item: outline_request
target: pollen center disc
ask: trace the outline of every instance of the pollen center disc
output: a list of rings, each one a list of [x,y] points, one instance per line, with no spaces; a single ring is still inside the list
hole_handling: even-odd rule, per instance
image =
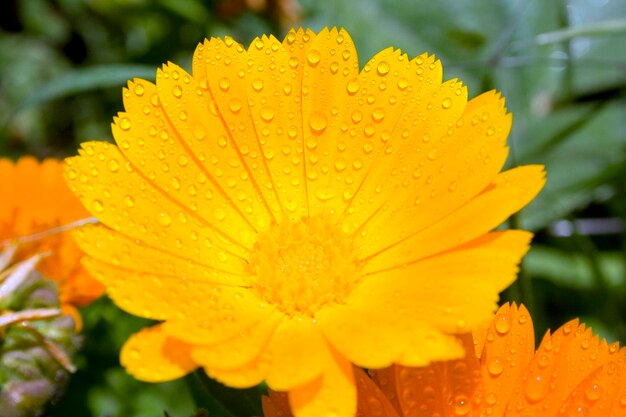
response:
[[[258,235],[250,261],[252,279],[251,287],[261,298],[274,305],[280,310],[289,316],[302,315],[312,316],[323,307],[332,304],[341,304],[362,278],[361,268],[352,239],[323,216],[315,216],[292,222],[283,222]]]

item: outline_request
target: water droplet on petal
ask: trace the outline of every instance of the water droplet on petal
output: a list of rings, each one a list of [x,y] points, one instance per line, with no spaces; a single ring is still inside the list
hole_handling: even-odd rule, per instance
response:
[[[509,315],[507,314],[500,314],[496,316],[495,321],[495,327],[497,332],[501,334],[505,334],[510,330],[511,326],[511,319]]]
[[[309,126],[312,132],[316,134],[320,134],[326,129],[327,125],[327,118],[323,113],[316,111],[311,114],[309,121]]]
[[[128,195],[126,195],[123,200],[125,205],[129,208],[130,208],[134,207],[135,203],[134,199],[132,196]]]
[[[316,50],[312,49],[314,50],[310,50],[307,56],[307,61],[311,66],[315,66],[320,62],[321,58],[320,52]]]
[[[139,83],[135,85],[134,92],[137,96],[141,96],[143,95],[145,90],[143,85]]]
[[[159,215],[158,219],[157,219],[159,224],[164,227],[168,227],[171,223],[171,218],[169,214],[165,212],[161,212]]]
[[[103,203],[99,200],[95,199],[97,200],[93,200],[92,205],[92,209],[97,213],[101,213],[104,211],[104,207]]]
[[[182,89],[179,85],[175,85],[172,89],[172,94],[175,96],[173,97],[180,98],[182,95]]]
[[[504,367],[503,362],[500,358],[496,357],[492,357],[488,362],[488,366],[487,367],[490,374],[495,377],[500,375],[503,371]]]
[[[549,389],[549,385],[545,378],[541,376],[535,376],[527,381],[524,387],[524,394],[527,399],[530,403],[536,403],[544,399],[548,395]]]
[[[445,109],[450,109],[452,106],[452,100],[449,98],[447,97],[443,99],[442,103],[442,107]]]
[[[126,117],[124,117],[120,120],[119,125],[119,126],[122,130],[127,131],[131,128],[131,124],[130,120]]]
[[[263,120],[267,122],[269,122],[273,119],[275,115],[273,109],[270,107],[265,106],[261,110],[260,115]]]
[[[117,160],[115,159],[110,159],[107,164],[107,167],[109,171],[114,172],[118,171],[119,167],[119,164]]]
[[[384,76],[385,75],[390,71],[390,67],[389,63],[385,61],[381,61],[378,65],[377,67],[377,71],[380,76]]]

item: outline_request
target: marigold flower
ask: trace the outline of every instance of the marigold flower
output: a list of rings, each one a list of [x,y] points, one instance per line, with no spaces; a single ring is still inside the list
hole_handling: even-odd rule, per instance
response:
[[[39,162],[33,157],[23,157],[15,163],[7,159],[0,159],[0,194],[2,201],[0,208],[0,251],[17,244],[16,260],[26,259],[38,253],[49,253],[38,265],[38,270],[47,278],[56,282],[58,286],[63,310],[79,321],[80,316],[73,306],[84,306],[100,296],[104,290],[102,284],[89,276],[79,262],[83,254],[68,232],[61,232],[63,227],[90,216],[76,197],[71,193],[64,180],[62,160],[49,159]],[[59,229],[53,234],[50,229]]]
[[[464,359],[435,363],[423,368],[396,366],[372,372],[373,380],[360,369],[356,370],[359,401],[357,415],[365,417],[430,416],[448,417],[467,416],[531,416],[536,417],[568,416],[603,417],[626,415],[626,349],[620,349],[617,343],[609,344],[593,335],[591,329],[575,320],[570,321],[553,333],[547,332],[538,349],[534,350],[534,335],[532,321],[525,307],[505,304],[498,312],[490,324],[474,334],[473,345],[471,335],[461,337],[469,353]],[[271,391],[263,400],[264,417],[292,416],[285,395]]]
[[[164,381],[179,377],[201,365],[207,374],[233,387],[250,387],[264,380],[273,389],[289,392],[290,401],[298,417],[325,415],[352,416],[356,407],[356,392],[351,362],[373,369],[396,363],[414,366],[463,356],[463,348],[453,334],[465,332],[488,319],[497,307],[498,293],[512,282],[531,235],[523,231],[491,231],[536,196],[545,181],[542,166],[526,166],[499,173],[507,156],[505,141],[512,121],[499,94],[491,91],[468,102],[466,88],[457,80],[442,82],[442,67],[434,57],[425,54],[413,59],[392,48],[381,51],[359,71],[356,51],[346,30],[324,29],[318,34],[306,30],[290,31],[282,42],[273,37],[256,38],[247,50],[230,38],[205,40],[195,51],[192,75],[170,62],[157,71],[156,85],[140,79],[131,81],[123,93],[126,111],[114,119],[113,133],[117,146],[102,142],[85,143],[79,157],[68,159],[66,173],[70,186],[102,224],[89,226],[76,233],[80,245],[88,255],[86,265],[106,286],[109,295],[124,311],[163,322],[131,337],[121,352],[121,361],[131,374],[145,381]]]

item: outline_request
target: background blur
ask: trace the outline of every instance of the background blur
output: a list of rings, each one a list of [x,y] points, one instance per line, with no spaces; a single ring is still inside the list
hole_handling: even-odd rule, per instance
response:
[[[533,205],[511,220],[509,226],[529,228],[536,232],[534,247],[524,262],[520,279],[502,298],[526,303],[532,313],[538,337],[577,315],[610,341],[626,339],[626,2],[619,0],[333,0],[2,0],[0,7],[0,155],[15,158],[25,154],[62,157],[74,154],[80,141],[111,138],[110,125],[113,115],[122,109],[121,88],[132,76],[154,80],[156,67],[169,60],[188,68],[195,45],[205,37],[230,35],[247,45],[257,35],[270,32],[282,38],[289,26],[311,27],[315,32],[325,26],[344,26],[356,43],[362,65],[376,52],[393,44],[413,57],[426,50],[442,59],[445,79],[459,77],[469,86],[470,96],[495,88],[503,92],[514,115],[509,165],[540,163],[547,165],[548,185]],[[191,379],[153,386],[132,380],[118,365],[118,351],[125,338],[145,323],[122,313],[104,298],[84,310],[86,342],[66,397],[48,411],[50,416],[136,417],[141,416],[190,416],[197,405],[211,408],[214,415],[232,416],[252,411],[216,384],[208,384],[223,404],[197,394]]]

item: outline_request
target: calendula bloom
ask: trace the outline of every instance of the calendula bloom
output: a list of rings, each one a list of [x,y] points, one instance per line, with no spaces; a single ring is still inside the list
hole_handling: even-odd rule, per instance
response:
[[[130,337],[121,353],[121,361],[131,374],[145,381],[164,381],[179,377],[200,366],[207,374],[233,387],[249,387],[264,381],[275,390],[286,391],[298,417],[326,415],[353,416],[356,408],[356,391],[351,363],[376,369],[395,363],[414,366],[463,356],[463,347],[453,335],[486,321],[497,307],[498,292],[510,284],[532,235],[524,231],[491,231],[536,196],[545,181],[541,166],[526,166],[499,173],[507,156],[505,141],[512,121],[499,94],[492,91],[468,101],[466,88],[457,80],[443,82],[440,62],[425,54],[413,59],[391,48],[379,52],[359,71],[357,53],[346,30],[326,29],[317,34],[305,30],[290,31],[282,42],[273,37],[258,38],[246,49],[230,38],[205,40],[194,52],[192,74],[171,63],[158,70],[156,84],[137,79],[130,82],[123,95],[126,111],[114,119],[113,133],[117,146],[102,142],[85,143],[79,156],[67,160],[67,176],[70,186],[102,224],[85,227],[76,234],[89,270],[104,283],[110,296],[124,311],[163,322]]]
[[[469,416],[523,416],[544,417],[563,416],[614,417],[626,415],[626,350],[615,343],[609,345],[592,334],[592,330],[576,320],[570,321],[553,333],[547,332],[536,352],[532,321],[525,307],[507,304],[500,309],[490,324],[474,333],[474,337],[467,335],[460,337],[469,353],[464,359],[435,363],[423,368],[410,368],[397,365],[373,372],[372,379],[360,369],[356,370],[359,401],[357,415],[365,417],[434,416],[446,417]],[[264,417],[292,416],[285,397],[282,393],[271,392],[263,401]]]
[[[0,197],[3,201],[0,205],[0,251],[12,247],[16,247],[15,260],[25,259],[39,253],[47,253],[38,266],[38,270],[47,278],[55,281],[59,288],[61,302],[65,312],[73,315],[76,320],[80,321],[80,316],[74,307],[86,305],[102,294],[104,290],[102,284],[88,275],[80,263],[82,253],[68,232],[63,232],[64,227],[90,216],[76,197],[72,194],[64,180],[62,160],[49,159],[39,162],[31,157],[23,157],[15,163],[6,159],[0,159]]]

